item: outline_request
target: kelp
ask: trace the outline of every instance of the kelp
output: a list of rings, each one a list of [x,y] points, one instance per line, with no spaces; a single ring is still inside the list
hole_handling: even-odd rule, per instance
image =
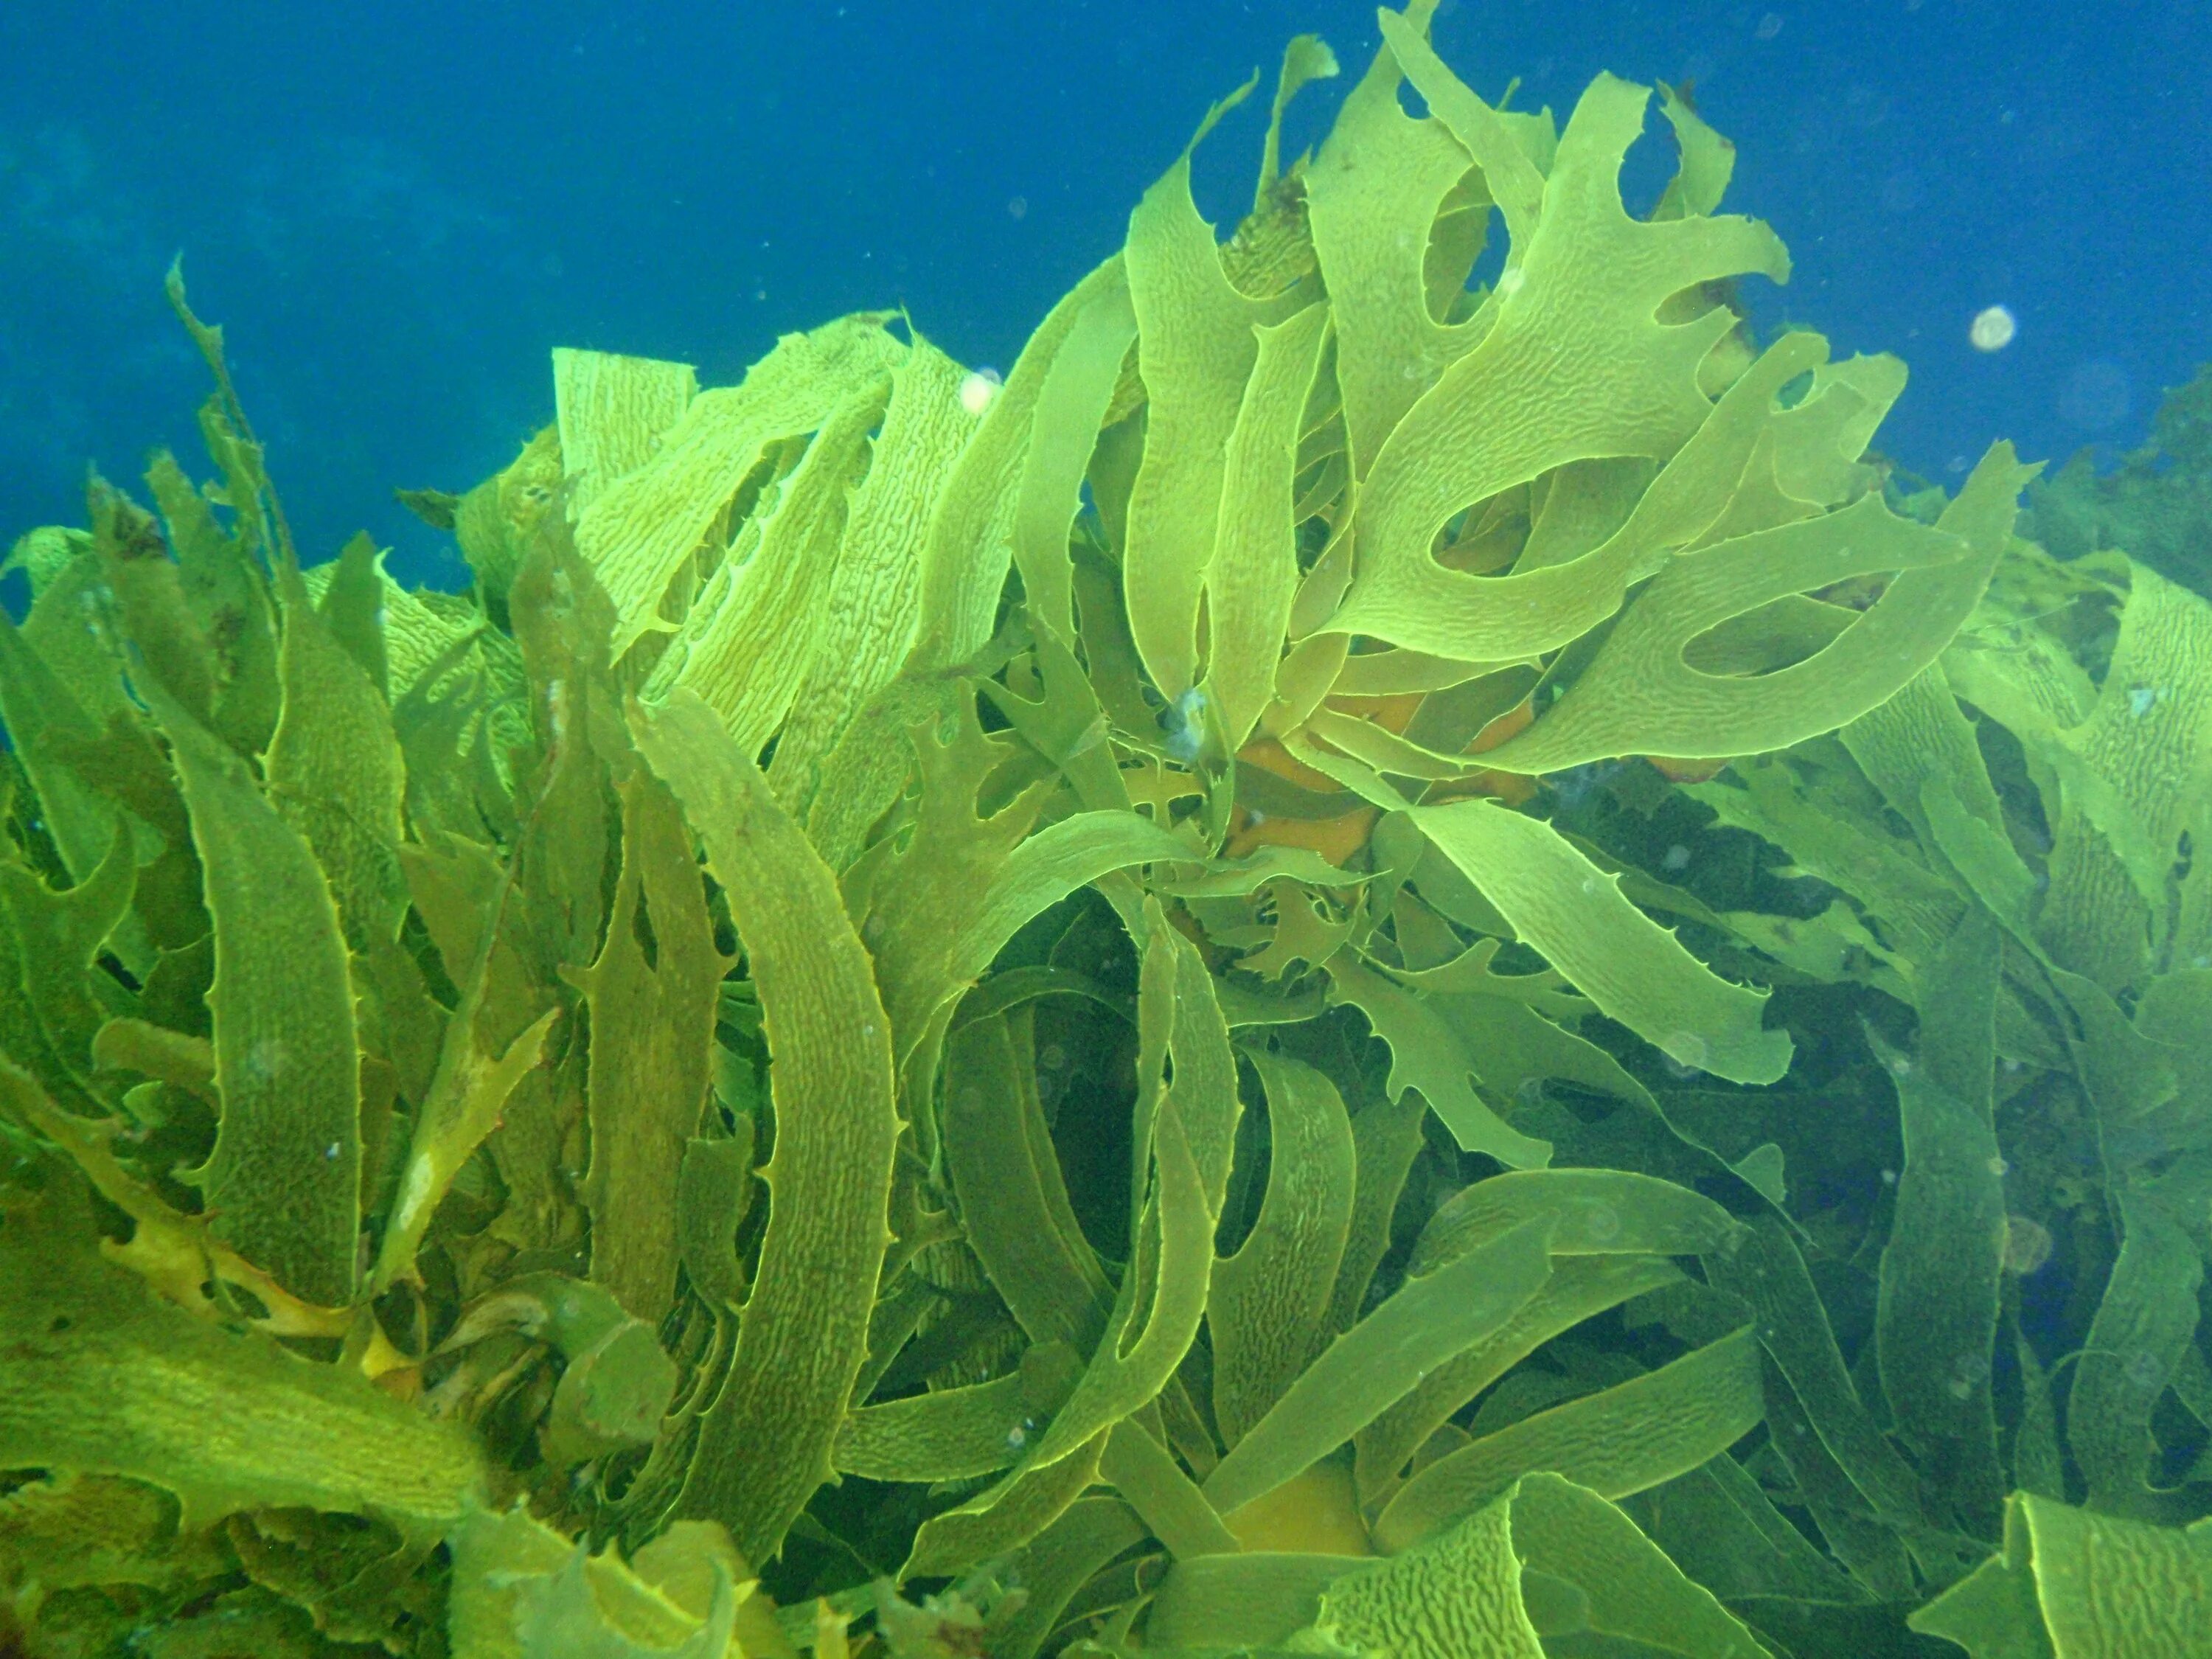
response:
[[[1788,273],[1772,231],[1720,210],[1733,152],[1679,91],[1661,91],[1680,166],[1647,214],[1620,193],[1650,94],[1602,76],[1565,119],[1485,100],[1435,56],[1421,0],[1397,14],[1316,154],[1285,155],[1285,106],[1339,66],[1311,36],[1285,54],[1249,216],[1223,241],[1193,201],[1190,157],[1251,88],[1224,100],[994,389],[890,311],[783,338],[732,386],[657,359],[557,350],[547,423],[489,480],[403,499],[459,543],[471,593],[405,590],[366,537],[304,568],[213,330],[170,294],[216,382],[200,422],[216,477],[157,455],[143,495],[94,481],[85,528],[36,528],[15,546],[32,600],[0,641],[0,1644],[23,1650],[722,1656],[1301,1651],[1457,1655],[2168,1654],[2203,1646],[2212,1377],[2199,1329],[2212,1100],[2194,1056],[2212,1006],[2212,607],[2115,550],[2061,563],[2021,535],[2026,469],[1998,445],[1957,490],[1911,492],[1869,447],[1904,368],[1747,323],[1735,284]]]

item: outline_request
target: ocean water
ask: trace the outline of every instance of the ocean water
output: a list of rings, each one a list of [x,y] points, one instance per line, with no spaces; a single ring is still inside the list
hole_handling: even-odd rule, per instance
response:
[[[1375,46],[1372,10],[1349,0],[911,3],[476,4],[10,0],[0,7],[0,526],[78,520],[86,465],[129,480],[156,442],[189,449],[203,370],[161,300],[161,274],[181,253],[196,307],[227,325],[238,376],[311,561],[366,526],[410,580],[461,581],[449,544],[392,503],[393,486],[467,488],[550,416],[550,347],[587,346],[695,362],[708,384],[731,380],[779,334],[862,306],[906,306],[917,326],[966,362],[1005,367],[1052,301],[1120,242],[1129,206],[1176,155],[1209,102],[1274,63],[1291,33],[1319,32],[1354,70]],[[1895,350],[1914,377],[1879,443],[1910,468],[1948,483],[1996,435],[2038,459],[2139,442],[2160,393],[2212,356],[2212,4],[1876,0],[1849,4],[1443,3],[1434,31],[1442,55],[1485,94],[1565,112],[1597,70],[1685,86],[1741,155],[1726,206],[1769,219],[1796,262],[1789,287],[1749,295],[1760,322],[1820,327],[1842,351]],[[1265,114],[1263,94],[1231,118],[1200,153],[1199,200],[1225,232],[1242,210]],[[2018,332],[1996,353],[1969,344],[1971,319],[1993,304],[2009,308]],[[1342,86],[1309,92],[1294,112],[1292,138],[1318,137]],[[1656,137],[1630,173],[1655,192],[1670,159]]]

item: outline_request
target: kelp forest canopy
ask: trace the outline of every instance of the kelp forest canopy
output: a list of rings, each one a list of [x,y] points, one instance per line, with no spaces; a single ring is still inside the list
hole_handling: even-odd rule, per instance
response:
[[[1176,161],[995,386],[890,313],[833,319],[713,388],[680,363],[556,350],[549,426],[466,494],[407,493],[468,556],[471,593],[405,590],[367,538],[303,566],[213,328],[169,292],[211,370],[205,480],[168,455],[15,546],[33,601],[0,640],[0,1650],[36,1654],[960,1659],[1320,1651],[1407,1659],[2212,1653],[2212,1370],[2198,1328],[2212,1186],[2212,605],[2100,541],[2063,562],[2021,533],[2028,468],[1999,444],[1950,493],[1916,484],[1869,449],[1905,367],[1747,324],[1735,285],[1789,269],[1766,225],[1718,210],[1735,152],[1679,93],[1656,98],[1680,164],[1648,213],[1624,208],[1618,177],[1653,94],[1601,76],[1564,120],[1481,99],[1437,58],[1414,0],[1310,156],[1281,155],[1283,106],[1338,64],[1311,36],[1285,55],[1250,213],[1220,241]]]

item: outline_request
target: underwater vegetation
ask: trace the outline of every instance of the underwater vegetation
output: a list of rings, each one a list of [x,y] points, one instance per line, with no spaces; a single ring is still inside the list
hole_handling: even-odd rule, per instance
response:
[[[2100,475],[2093,453],[2085,450],[2029,490],[2036,537],[2052,552],[2068,559],[2106,548],[2119,548],[2201,593],[2212,594],[2212,363],[2164,397],[2148,442],[2122,457],[2117,468]]]
[[[2116,550],[2063,562],[2016,532],[2030,469],[1998,445],[1956,493],[1903,494],[1868,447],[1905,370],[1796,331],[1755,342],[1731,284],[1788,267],[1766,227],[1718,210],[1734,152],[1676,94],[1660,94],[1680,169],[1647,217],[1624,210],[1617,178],[1650,94],[1601,77],[1565,120],[1484,103],[1433,55],[1420,3],[1396,14],[1317,153],[1283,161],[1282,106],[1336,63],[1310,36],[1286,52],[1250,216],[1219,242],[1176,162],[994,390],[884,313],[786,337],[736,386],[702,389],[684,364],[556,351],[552,423],[474,489],[407,495],[469,558],[471,594],[405,591],[365,538],[304,568],[212,329],[170,294],[211,368],[206,482],[160,454],[137,492],[94,481],[87,526],[34,529],[15,545],[34,601],[0,642],[0,1650],[64,1655],[822,1659],[1328,1652],[1419,1659],[2212,1652],[2212,1375],[2197,1328],[2212,1198],[2212,605]]]

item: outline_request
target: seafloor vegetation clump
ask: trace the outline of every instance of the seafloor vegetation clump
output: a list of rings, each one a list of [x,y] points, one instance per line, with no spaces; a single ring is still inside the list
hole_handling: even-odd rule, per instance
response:
[[[2206,364],[2187,383],[2166,392],[2154,420],[2149,441],[2121,457],[2116,467],[2100,473],[2094,453],[2085,449],[2029,490],[2035,535],[2052,553],[2069,558],[2116,547],[2200,592],[2212,596],[2212,364]]]
[[[1420,3],[1396,15],[1318,154],[1284,166],[1272,124],[1252,215],[1220,244],[1175,166],[988,400],[942,351],[866,314],[784,339],[735,386],[702,390],[681,364],[556,352],[553,423],[476,489],[408,499],[456,534],[477,576],[469,597],[403,591],[366,539],[302,569],[213,331],[174,300],[213,368],[208,483],[157,456],[139,493],[95,483],[88,528],[34,530],[15,549],[35,600],[0,641],[0,1646],[30,1654],[757,1658],[1322,1651],[1382,1656],[2167,1656],[2211,1650],[2212,1384],[2197,1328],[2211,1176],[2212,606],[2116,553],[2062,564],[2014,532],[2027,470],[2000,445],[1952,496],[1898,496],[1867,447],[1905,372],[1796,331],[1756,344],[1729,284],[1787,268],[1765,226],[1717,212],[1733,152],[1671,93],[1680,171],[1648,216],[1625,211],[1616,180],[1648,94],[1601,78],[1566,122],[1485,104],[1431,54]],[[1335,64],[1310,38],[1288,53],[1275,107]]]

